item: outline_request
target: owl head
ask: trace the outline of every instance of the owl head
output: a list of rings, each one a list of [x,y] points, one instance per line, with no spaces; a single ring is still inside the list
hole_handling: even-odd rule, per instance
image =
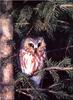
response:
[[[36,54],[40,54],[40,51],[42,54],[42,51],[43,53],[46,48],[46,44],[43,38],[44,37],[33,38],[29,37],[25,39],[22,41],[22,48],[29,52],[29,53],[34,54],[35,53]]]

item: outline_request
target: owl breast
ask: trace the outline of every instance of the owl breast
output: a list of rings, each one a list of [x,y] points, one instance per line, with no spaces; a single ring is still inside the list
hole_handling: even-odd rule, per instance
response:
[[[34,54],[36,53],[32,54],[27,51],[23,49],[21,49],[20,52],[19,57],[20,55],[20,64],[22,72],[28,75],[33,75],[33,73],[37,71],[38,70],[39,70],[43,67],[45,58],[46,58],[46,53],[43,51],[42,51],[38,54]]]

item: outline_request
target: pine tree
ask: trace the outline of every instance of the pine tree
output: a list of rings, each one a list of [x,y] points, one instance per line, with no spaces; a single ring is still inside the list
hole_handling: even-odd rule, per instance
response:
[[[72,54],[73,48],[73,0],[43,0],[37,1],[33,0],[25,0],[21,1],[13,1],[13,8],[10,13],[13,19],[13,24],[14,34],[13,43],[15,43],[13,53],[14,51],[13,60],[14,69],[15,87],[15,98],[16,100],[18,99],[20,100],[22,96],[22,99],[24,100],[24,98],[28,99],[30,98],[33,100],[73,100],[73,59],[73,52]],[[42,88],[35,88],[30,80],[28,76],[25,75],[20,72],[20,69],[18,69],[19,64],[18,61],[18,53],[21,40],[26,36],[30,36],[31,34],[29,33],[41,35],[45,38],[47,45],[47,58],[45,62],[46,68],[43,69],[37,72],[35,72],[35,74],[38,73],[42,74],[45,73],[44,79],[43,80],[43,84]]]

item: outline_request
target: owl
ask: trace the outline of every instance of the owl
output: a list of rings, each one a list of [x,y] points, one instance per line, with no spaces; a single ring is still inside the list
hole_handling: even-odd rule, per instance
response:
[[[41,76],[39,75],[34,75],[35,72],[38,71],[44,67],[44,62],[46,58],[46,44],[43,38],[44,37],[33,38],[29,37],[27,38],[22,40],[19,54],[20,61],[20,65],[22,73],[24,73],[30,76],[32,76],[31,79],[32,80],[33,80],[36,85],[39,85],[41,80]]]

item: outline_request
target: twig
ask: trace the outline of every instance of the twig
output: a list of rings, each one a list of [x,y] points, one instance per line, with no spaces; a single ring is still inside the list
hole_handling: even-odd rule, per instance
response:
[[[34,91],[34,89],[30,88],[22,88],[20,89],[16,89],[17,91],[21,90],[19,91],[28,91],[26,92],[30,91]],[[36,88],[37,91],[48,91],[48,89]]]
[[[32,26],[28,32],[27,31],[27,36],[28,36],[33,28]]]
[[[68,8],[66,7],[70,8],[71,7],[72,9],[73,5],[73,4],[64,4],[60,5],[60,8],[64,8],[62,7]]]
[[[18,92],[30,97],[32,100],[33,100],[34,97],[32,95],[22,91],[20,89],[15,91]]]
[[[43,70],[73,70],[73,67],[64,67],[66,68],[60,67],[49,67],[51,68],[46,68]]]
[[[54,87],[56,87],[62,85],[64,81],[71,81],[69,80],[73,81],[73,79],[64,79],[66,80],[59,82],[61,83],[56,83],[50,86],[49,85],[49,90],[53,88]]]
[[[72,72],[73,68],[73,67],[58,67],[57,66],[53,67],[45,68],[41,70],[34,73],[34,75],[35,75],[40,72],[43,71],[57,70],[66,71],[71,70]]]
[[[61,92],[63,91],[57,91],[59,92],[47,89],[38,88],[35,90],[39,91],[43,91],[41,92],[46,91],[53,93],[54,94],[61,95],[61,94],[65,96],[69,96],[69,97],[73,98],[73,95],[69,95],[65,93]],[[17,89],[16,91],[26,95],[31,97],[33,100],[33,96],[31,96],[31,95],[24,92],[24,91],[28,91],[26,92],[31,91],[35,91],[31,88],[25,88],[21,89]]]
[[[68,95],[68,94],[61,91],[57,91],[49,90],[50,93],[56,94],[60,96],[63,95],[61,96],[69,97],[73,99],[73,95]]]
[[[67,25],[71,25],[66,21],[60,20],[58,18],[57,22]]]
[[[32,90],[33,88],[33,92],[34,90],[36,94],[39,95],[39,98],[41,98],[39,94],[35,87],[32,86],[31,82],[29,82],[29,79],[25,76],[23,76],[23,77],[27,83],[28,83],[31,88]],[[18,83],[16,82],[21,81],[19,79],[14,83]],[[33,100],[33,99],[32,98],[32,100]]]

